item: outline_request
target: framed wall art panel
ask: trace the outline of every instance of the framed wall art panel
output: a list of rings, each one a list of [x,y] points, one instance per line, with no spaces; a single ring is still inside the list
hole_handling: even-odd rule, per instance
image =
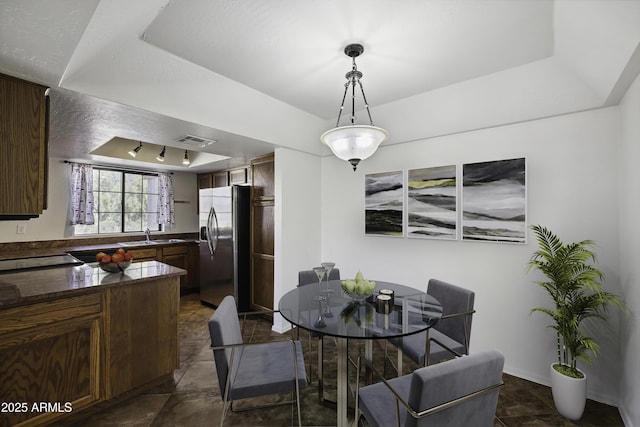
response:
[[[407,237],[446,239],[453,240],[457,239],[457,231],[458,225],[457,216],[457,194],[456,165],[407,170],[407,178]]]
[[[378,235],[402,237],[404,232],[404,202],[403,171],[368,174],[365,177],[365,235]]]
[[[526,166],[525,157],[513,159],[463,164],[462,172],[462,240],[526,243],[527,228]]]

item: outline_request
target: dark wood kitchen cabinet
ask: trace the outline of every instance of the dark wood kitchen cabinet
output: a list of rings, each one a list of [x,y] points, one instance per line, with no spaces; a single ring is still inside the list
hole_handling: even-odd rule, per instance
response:
[[[0,74],[0,219],[38,217],[46,207],[46,188],[48,161],[47,143],[48,135],[48,102],[46,94],[48,87]]]
[[[237,169],[234,169],[229,171],[229,185],[240,184],[246,184],[247,182],[247,168],[241,168]]]
[[[274,154],[251,160],[251,179],[252,183],[251,192],[251,283],[250,302],[252,310],[274,309],[274,265],[275,261],[274,244],[274,209],[275,205]]]
[[[212,173],[212,179],[213,187],[225,187],[229,185],[229,175],[228,171],[217,171]]]
[[[245,184],[250,183],[249,174],[249,167],[240,167],[242,168],[230,169],[198,174],[197,178],[198,184],[198,189],[202,189],[227,186],[237,184]]]
[[[181,276],[180,285],[181,296],[187,293],[198,291],[199,287],[199,276],[198,272],[199,254],[198,246],[192,244],[190,245],[173,245],[162,248],[162,252],[159,258],[160,261],[175,267],[181,268],[187,271],[186,275]]]
[[[133,256],[133,262],[154,261],[159,259],[158,254],[156,248],[132,248],[127,251]]]
[[[203,173],[197,175],[198,189],[202,189],[211,188],[213,187],[212,177],[212,173]]]
[[[0,394],[3,402],[14,405],[4,409],[0,415],[0,426],[29,426],[48,425],[61,421],[60,425],[72,425],[72,418],[81,419],[83,411],[96,404],[107,406],[173,379],[174,370],[179,367],[178,317],[180,305],[179,278],[185,272],[151,262],[130,267],[137,272],[131,276],[101,272],[97,266],[84,267],[80,276],[76,266],[29,270],[5,273],[2,277],[18,291],[13,295],[0,295]],[[42,411],[39,404],[47,405]]]
[[[179,286],[177,278],[160,278],[152,282],[140,283],[111,287],[105,291],[107,311],[105,317],[108,333],[106,337],[108,350],[106,355],[107,371],[105,377],[106,399],[121,395],[151,382],[155,379],[171,375],[179,365],[178,324],[179,303]]]
[[[48,423],[67,412],[80,411],[104,398],[102,350],[105,346],[103,331],[103,298],[100,292],[92,293],[0,310],[0,394],[3,402],[26,403],[29,407],[5,412],[0,415],[0,425],[35,425]],[[61,411],[41,412],[32,410],[35,402],[62,402]]]

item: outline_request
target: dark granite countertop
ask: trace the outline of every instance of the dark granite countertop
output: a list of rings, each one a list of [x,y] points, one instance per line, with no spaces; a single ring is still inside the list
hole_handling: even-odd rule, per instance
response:
[[[0,252],[0,260],[56,255],[61,255],[65,253],[90,252],[96,252],[114,250],[118,248],[123,248],[127,250],[145,248],[157,248],[178,245],[195,245],[199,243],[198,239],[188,238],[181,241],[174,241],[170,242],[165,240],[161,243],[157,243],[152,245],[124,246],[118,243],[105,243],[87,244],[86,241],[75,241],[69,238],[68,244],[63,247],[47,247],[45,241],[39,248],[20,249]]]
[[[114,286],[144,282],[157,279],[185,275],[187,271],[156,261],[134,263],[122,273],[108,273],[99,268],[98,264],[94,263],[72,266],[37,269],[0,274],[0,309],[12,306],[24,305],[55,298],[90,292],[101,287]]]

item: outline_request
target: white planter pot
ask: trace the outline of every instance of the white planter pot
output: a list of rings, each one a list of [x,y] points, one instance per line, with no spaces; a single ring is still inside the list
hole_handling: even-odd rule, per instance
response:
[[[550,368],[551,376],[551,382],[553,398],[555,406],[558,412],[565,417],[572,420],[577,420],[581,418],[583,413],[586,401],[587,385],[587,375],[583,373],[584,377],[580,379],[572,378],[564,375],[555,370],[552,363]]]

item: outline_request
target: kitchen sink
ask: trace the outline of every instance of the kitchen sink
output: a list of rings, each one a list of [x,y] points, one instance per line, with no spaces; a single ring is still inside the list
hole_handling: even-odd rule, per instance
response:
[[[176,243],[180,243],[185,241],[182,239],[158,239],[156,240],[143,240],[137,241],[119,242],[118,244],[122,246],[137,246],[154,245],[159,244]]]
[[[186,241],[182,239],[167,239],[161,240],[163,239],[159,239],[157,240],[151,240],[151,242],[154,242],[158,244],[175,243],[181,243]]]

